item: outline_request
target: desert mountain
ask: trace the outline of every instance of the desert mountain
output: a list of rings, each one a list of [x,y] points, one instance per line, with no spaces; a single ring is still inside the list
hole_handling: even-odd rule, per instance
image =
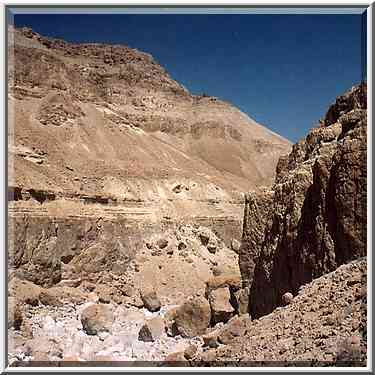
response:
[[[10,30],[9,69],[10,86],[9,90],[10,150],[14,171],[11,175],[10,186],[54,192],[58,196],[99,196],[119,202],[134,200],[150,201],[175,199],[181,197],[191,200],[230,200],[240,197],[238,193],[272,182],[274,169],[280,155],[289,151],[289,142],[260,125],[233,106],[216,98],[192,95],[172,78],[150,55],[125,46],[93,44],[72,44],[44,37],[26,28]]]
[[[271,183],[278,158],[290,149],[289,142],[258,124],[231,105],[215,98],[192,95],[172,78],[150,55],[128,47],[93,44],[73,44],[41,36],[29,29],[9,28],[9,176],[10,224],[9,229],[10,263],[20,275],[40,285],[53,286],[63,278],[78,277],[79,272],[63,271],[76,263],[99,264],[104,253],[106,269],[116,268],[118,273],[123,271],[153,233],[159,233],[186,223],[202,224],[211,228],[230,246],[232,239],[240,240],[243,214],[243,192],[265,183]],[[89,274],[99,271],[91,267]]]

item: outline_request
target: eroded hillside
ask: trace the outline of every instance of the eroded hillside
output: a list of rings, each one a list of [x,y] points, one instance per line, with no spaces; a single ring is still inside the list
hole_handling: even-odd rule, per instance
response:
[[[280,155],[289,150],[289,142],[258,124],[231,105],[216,98],[192,95],[172,78],[150,55],[128,47],[93,44],[73,44],[41,36],[29,29],[9,28],[9,170],[8,193],[10,220],[9,230],[10,264],[19,276],[43,286],[52,286],[64,278],[66,267],[84,252],[91,252],[94,259],[101,258],[96,249],[116,255],[125,269],[144,245],[144,238],[189,223],[211,227],[230,248],[231,241],[241,239],[243,192],[272,181],[274,168]]]

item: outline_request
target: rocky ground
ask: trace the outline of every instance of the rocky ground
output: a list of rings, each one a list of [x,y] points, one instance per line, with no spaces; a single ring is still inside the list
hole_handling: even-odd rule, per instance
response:
[[[367,259],[363,258],[342,266],[333,272],[325,275],[301,287],[298,295],[284,301],[284,306],[279,306],[271,313],[253,321],[247,320],[245,326],[239,333],[240,337],[236,338],[227,346],[208,350],[199,357],[204,361],[211,361],[211,365],[224,365],[223,360],[228,365],[253,366],[365,366],[367,358]]]
[[[144,242],[144,246],[130,263],[125,273],[109,266],[118,265],[117,258],[108,261],[109,254],[93,255],[84,252],[63,266],[61,281],[52,287],[45,288],[18,277],[17,272],[11,273],[9,285],[9,315],[8,324],[11,329],[9,341],[11,363],[36,363],[42,361],[56,362],[93,361],[161,361],[178,349],[182,351],[194,343],[198,348],[202,342],[198,335],[203,334],[210,325],[225,322],[236,314],[245,309],[246,297],[241,294],[241,279],[238,264],[239,243],[234,239],[229,249],[210,229],[200,226],[185,225],[161,234],[149,236]],[[101,271],[101,263],[107,267]]]
[[[214,278],[206,283],[206,297],[199,293],[186,299],[181,305],[163,306],[156,300],[151,298],[145,309],[111,303],[107,304],[98,302],[98,297],[94,292],[89,297],[92,301],[87,302],[88,297],[56,306],[46,305],[40,302],[44,298],[39,295],[39,305],[29,307],[22,317],[22,321],[15,320],[10,331],[10,341],[13,347],[9,360],[15,366],[38,365],[83,365],[87,361],[108,366],[118,365],[127,366],[160,366],[164,365],[195,366],[365,366],[367,346],[367,316],[366,257],[340,267],[335,271],[301,287],[297,296],[285,296],[283,305],[267,316],[252,321],[249,315],[224,309],[232,304],[224,297],[213,301],[213,291],[226,289],[225,284],[235,285],[230,279]]]

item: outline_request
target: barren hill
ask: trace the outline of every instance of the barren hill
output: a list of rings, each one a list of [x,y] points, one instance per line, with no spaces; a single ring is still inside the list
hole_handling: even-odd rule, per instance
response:
[[[151,266],[140,267],[139,280],[144,276],[153,282],[151,275],[171,254],[154,255],[155,249],[145,248],[145,242],[165,236],[174,245],[175,231],[185,224],[203,225],[212,229],[225,244],[224,249],[231,247],[231,242],[241,237],[243,209],[243,192],[272,181],[273,171],[280,156],[290,150],[289,142],[260,125],[231,105],[215,98],[192,95],[172,78],[150,55],[128,47],[96,44],[72,44],[44,37],[27,28],[19,29],[9,28],[9,210],[10,214],[9,237],[10,266],[18,276],[44,286],[54,286],[62,280],[81,278],[87,273],[96,280],[98,269],[123,274],[142,251],[152,258]],[[197,272],[202,283],[212,275],[212,255],[208,254],[203,265],[198,258],[198,270],[190,270],[196,264],[187,265],[177,257],[175,268],[192,278],[183,283],[188,289]],[[237,253],[219,255],[221,269],[234,268],[238,271]],[[169,291],[172,287],[159,286]]]
[[[192,200],[231,200],[241,192],[272,182],[274,168],[280,155],[289,151],[289,142],[260,125],[231,105],[213,97],[194,96],[171,78],[168,74],[150,55],[127,47],[95,44],[72,44],[40,36],[29,29],[10,29],[9,111],[12,165],[15,169],[9,185],[26,189],[46,190],[63,195],[97,195],[119,201],[186,198]]]

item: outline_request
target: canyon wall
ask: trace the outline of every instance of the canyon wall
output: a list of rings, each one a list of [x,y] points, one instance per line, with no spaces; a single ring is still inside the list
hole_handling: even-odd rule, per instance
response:
[[[285,157],[281,157],[277,166],[275,182],[271,190],[247,194],[244,220],[243,241],[240,253],[240,266],[246,286],[250,286],[249,311],[254,318],[269,313],[282,303],[281,296],[287,292],[297,294],[299,287],[322,275],[334,270],[340,265],[366,255],[367,181],[367,119],[366,84],[361,84],[337,98],[335,103],[330,106],[324,120],[320,122],[320,126],[312,129],[305,138],[294,145],[290,154]]]

